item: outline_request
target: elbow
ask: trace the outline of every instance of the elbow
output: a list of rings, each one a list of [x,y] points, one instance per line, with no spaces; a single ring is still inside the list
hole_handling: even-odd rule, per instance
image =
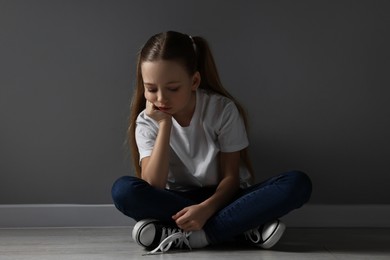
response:
[[[240,179],[237,177],[232,177],[231,180],[231,186],[230,186],[233,193],[238,193],[240,189]]]
[[[155,182],[157,183],[152,182],[148,182],[151,186],[157,189],[161,189],[162,190],[166,188],[166,185],[161,183]]]

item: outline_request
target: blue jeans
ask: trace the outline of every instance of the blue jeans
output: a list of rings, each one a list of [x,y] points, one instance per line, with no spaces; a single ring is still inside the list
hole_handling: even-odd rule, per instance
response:
[[[203,228],[211,244],[220,243],[229,240],[231,240],[249,230],[281,217],[285,215],[289,212],[300,207],[308,201],[311,195],[312,185],[310,179],[305,173],[298,171],[291,171],[279,175],[245,189],[241,189],[235,199],[229,204],[213,215],[206,223]],[[199,203],[211,196],[214,192],[216,187],[207,187],[185,192],[181,192],[154,188],[145,181],[136,177],[128,176],[123,176],[114,183],[112,189],[112,195],[115,206],[123,213],[137,221],[144,219],[151,218],[173,223],[172,216],[185,207]]]

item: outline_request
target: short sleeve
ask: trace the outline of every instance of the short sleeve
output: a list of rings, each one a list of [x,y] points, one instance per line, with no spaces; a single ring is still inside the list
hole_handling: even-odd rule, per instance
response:
[[[218,139],[220,146],[221,152],[233,152],[241,150],[245,148],[249,145],[249,140],[248,142],[247,134],[244,122],[237,108],[233,102],[229,102],[225,107],[221,116],[220,126],[218,135]]]
[[[157,135],[157,130],[156,130],[154,125],[149,124],[146,122],[139,120],[141,118],[139,118],[136,123],[135,136],[136,142],[140,156],[140,161],[144,158],[150,156],[152,152],[155,142]]]

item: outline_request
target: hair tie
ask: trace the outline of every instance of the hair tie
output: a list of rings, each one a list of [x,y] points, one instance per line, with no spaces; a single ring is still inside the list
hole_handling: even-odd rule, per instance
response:
[[[190,40],[191,39],[194,51],[197,52],[197,48],[194,40],[192,36],[189,35]]]

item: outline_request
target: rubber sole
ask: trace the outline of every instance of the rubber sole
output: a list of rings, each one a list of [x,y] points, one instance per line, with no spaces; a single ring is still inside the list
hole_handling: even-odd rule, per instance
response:
[[[272,233],[263,243],[259,244],[259,248],[260,247],[264,249],[269,249],[273,247],[281,238],[284,233],[286,228],[285,224],[279,221],[278,221],[277,225],[273,232]]]
[[[132,237],[135,242],[141,246],[145,247],[149,247],[151,245],[145,245],[141,243],[140,235],[145,227],[151,223],[155,222],[157,220],[151,219],[143,219],[145,220],[138,221],[135,225],[132,231]]]

